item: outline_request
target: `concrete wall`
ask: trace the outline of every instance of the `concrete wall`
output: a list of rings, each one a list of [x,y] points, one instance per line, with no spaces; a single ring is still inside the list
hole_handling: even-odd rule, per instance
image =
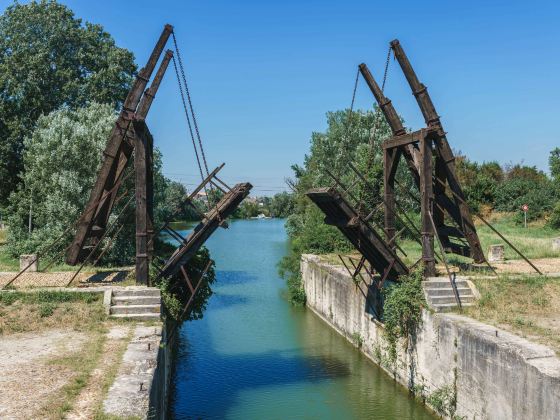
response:
[[[164,325],[162,332],[162,338],[161,342],[166,344],[159,347],[157,358],[157,364],[154,373],[150,391],[149,404],[149,418],[165,420],[169,417],[169,407],[171,392],[171,381],[173,376],[174,360],[176,346],[175,333],[169,340],[169,336],[176,322],[168,321]]]
[[[168,406],[170,394],[173,363],[173,353],[175,349],[173,341],[164,346],[171,326],[165,324],[152,326],[136,324],[133,336],[126,349],[117,376],[108,393],[103,405],[104,414],[125,418],[132,417],[138,418],[164,420],[168,418]]]
[[[365,297],[373,294],[365,285],[357,286],[344,268],[328,265],[312,255],[303,255],[301,265],[302,275],[307,298],[307,306],[326,322],[344,336],[400,383],[433,403],[444,400],[443,410],[456,410],[454,415],[469,419],[560,419],[560,361],[551,349],[463,316],[452,314],[435,314],[424,310],[422,327],[415,338],[408,341],[409,345],[406,349],[405,344],[400,342],[396,366],[389,362],[383,332],[383,326],[374,317]]]

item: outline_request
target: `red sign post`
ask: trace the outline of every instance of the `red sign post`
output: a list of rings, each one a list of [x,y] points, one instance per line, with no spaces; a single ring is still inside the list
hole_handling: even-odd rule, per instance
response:
[[[521,208],[524,213],[524,225],[526,229],[527,227],[527,213],[529,208],[527,204],[523,204],[521,207]]]

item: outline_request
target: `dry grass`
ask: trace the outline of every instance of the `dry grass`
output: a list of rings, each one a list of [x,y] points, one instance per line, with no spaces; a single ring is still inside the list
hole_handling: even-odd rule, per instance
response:
[[[106,419],[101,410],[102,401],[117,373],[120,361],[131,336],[130,322],[108,320],[102,304],[102,293],[81,293],[62,291],[39,290],[34,292],[8,291],[0,292],[0,339],[16,341],[20,341],[26,336],[16,333],[26,333],[32,337],[42,334],[48,337],[59,336],[61,326],[65,331],[74,331],[69,337],[81,337],[79,342],[73,343],[72,338],[66,338],[49,351],[56,356],[33,360],[33,372],[54,371],[60,380],[59,387],[37,399],[33,418],[55,419],[80,418],[87,412],[86,418]],[[108,334],[109,329],[124,331],[124,334]],[[26,351],[34,351],[31,345],[26,345]]]
[[[560,278],[524,277],[516,279],[504,277],[497,279],[472,279],[481,294],[481,298],[474,307],[466,308],[465,314],[483,322],[488,323],[549,346],[560,355]]]
[[[55,291],[17,292],[6,291],[0,293],[0,336],[16,333],[39,331],[63,327],[79,331],[86,331],[96,329],[107,319],[102,302],[102,295],[98,293],[79,293]]]
[[[63,419],[68,412],[72,410],[76,399],[82,390],[87,384],[92,372],[97,365],[101,357],[103,348],[106,338],[104,331],[98,330],[92,332],[88,341],[84,346],[84,350],[73,353],[49,360],[50,364],[63,371],[68,375],[69,379],[65,386],[51,397],[42,408],[39,413],[40,418],[51,419]]]

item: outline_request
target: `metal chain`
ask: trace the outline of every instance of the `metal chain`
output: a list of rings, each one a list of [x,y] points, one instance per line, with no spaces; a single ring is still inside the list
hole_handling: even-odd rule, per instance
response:
[[[368,159],[366,166],[366,177],[368,172],[369,172],[373,163],[374,157],[374,142],[379,125],[381,121],[381,110],[378,106],[374,118],[374,124],[371,132],[370,139],[370,147]],[[385,87],[387,79],[390,60],[390,58],[392,51],[391,47],[389,47],[385,64],[384,73],[382,82],[381,91],[384,92]],[[361,212],[363,207],[363,196],[364,192],[362,189],[360,196],[360,203],[358,211]]]
[[[185,89],[193,121],[194,126],[196,133],[203,161],[206,173],[206,175],[209,175],[209,171],[204,151],[200,134],[192,102],[185,74],[182,60],[180,52],[178,46],[175,34],[173,31],[172,34],[175,49]]]
[[[389,65],[390,61],[390,57],[392,52],[392,50],[391,46],[389,46],[385,67],[383,80],[381,90],[383,93],[385,87],[387,78]]]
[[[360,75],[359,67],[356,74],[356,75],[353,92],[350,110],[350,114],[351,112],[352,114],[355,101],[355,97],[356,95],[359,78],[359,73]]]
[[[202,181],[205,178],[202,169],[194,135],[186,103],[182,85],[176,61],[173,55],[172,59],[174,67],[178,82],[181,98],[186,117],[191,138],[196,158]]]

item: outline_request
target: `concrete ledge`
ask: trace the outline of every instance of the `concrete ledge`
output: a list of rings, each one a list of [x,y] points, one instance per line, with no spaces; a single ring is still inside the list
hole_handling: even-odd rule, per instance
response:
[[[416,337],[410,339],[408,348],[399,342],[397,364],[389,365],[382,350],[387,348],[383,326],[368,312],[365,297],[369,293],[363,285],[357,286],[345,270],[325,263],[314,255],[303,255],[301,263],[302,276],[307,298],[307,305],[326,322],[358,347],[365,355],[378,364],[397,381],[420,395],[428,397],[438,390],[449,389],[457,400],[455,415],[467,419],[560,419],[560,360],[550,348],[464,316],[453,314],[423,312],[423,323]]]
[[[150,403],[149,399],[157,363],[162,331],[161,326],[149,326],[138,325],[135,329],[134,334],[124,354],[123,359],[116,378],[108,393],[108,395],[103,404],[105,414],[123,417],[131,417],[148,418]]]

